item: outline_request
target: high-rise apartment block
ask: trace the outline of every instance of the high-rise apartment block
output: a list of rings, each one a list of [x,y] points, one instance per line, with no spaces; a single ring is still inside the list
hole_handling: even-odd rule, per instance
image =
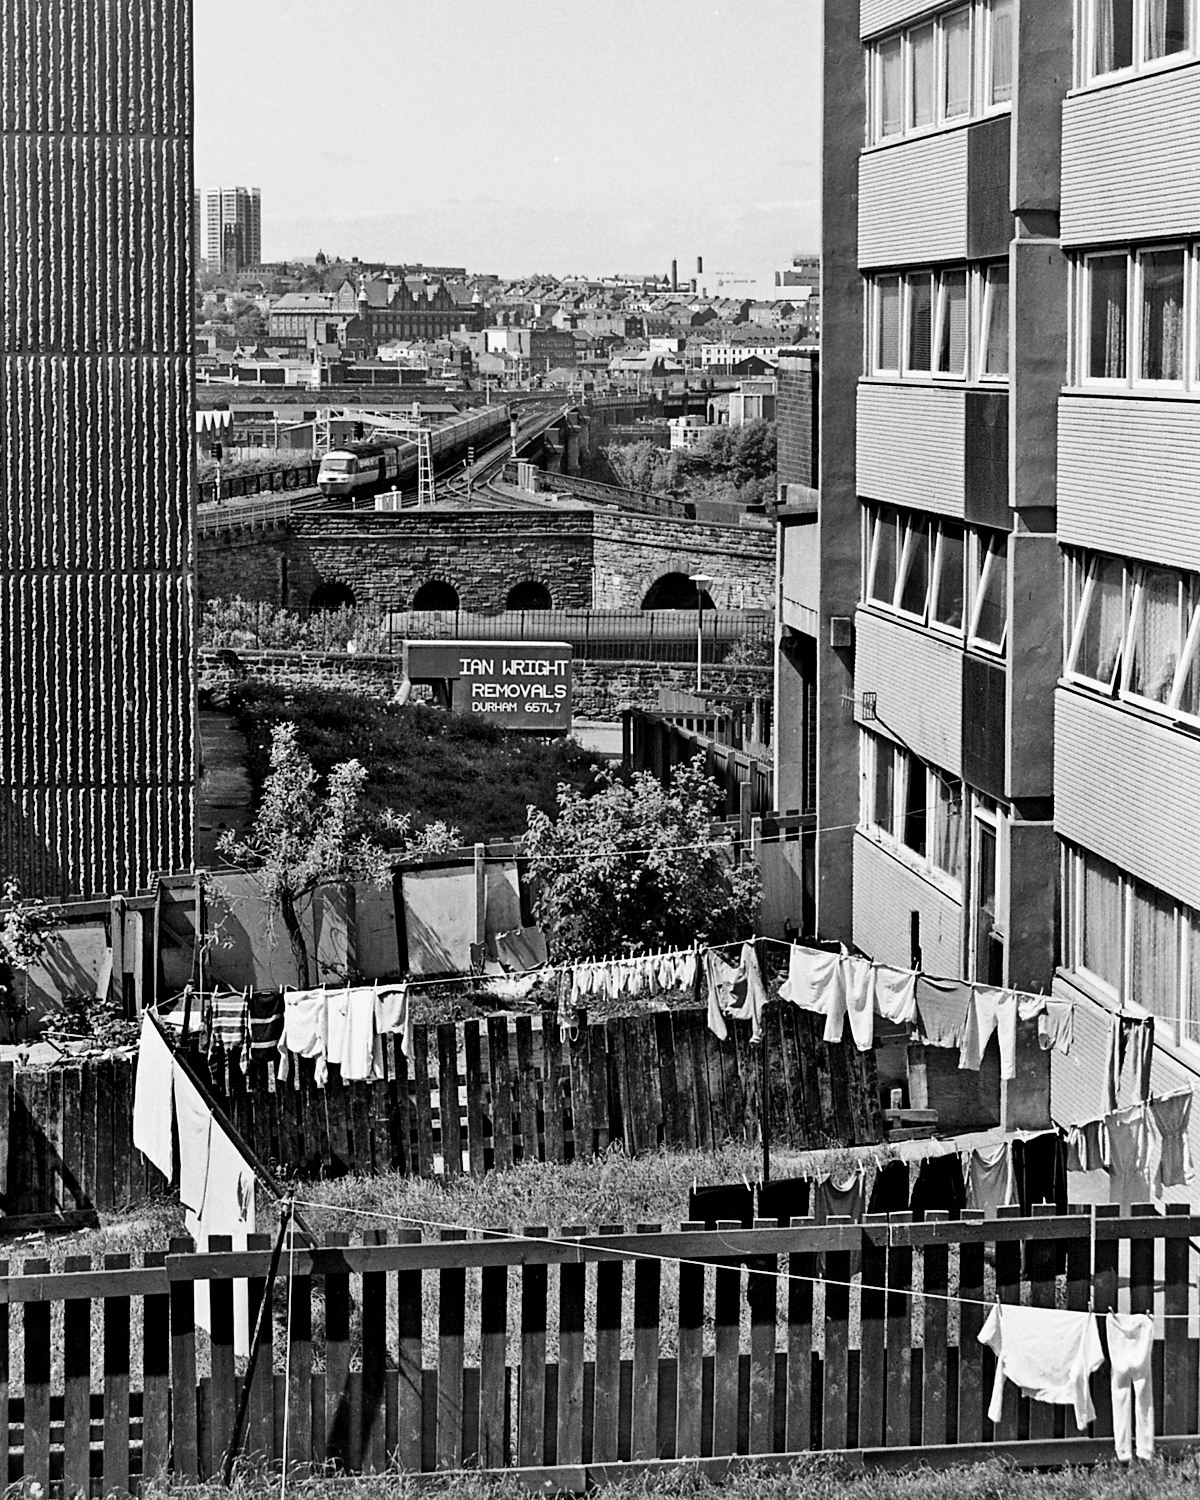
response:
[[[209,189],[206,195],[206,260],[209,268],[234,272],[261,265],[261,194],[258,188],[233,187]]]
[[[1101,1114],[1104,1053],[1114,1013],[1155,1018],[1154,1090],[1196,1081],[1200,1066],[1200,244],[1200,7],[1195,0],[959,0],[826,0],[820,491],[788,507],[781,526],[780,806],[799,806],[816,780],[815,922],[822,936],[850,940],[878,959],[1072,1000],[1076,1043],[1040,1065],[1027,1027],[1009,1121],[1049,1111],[1064,1124]]]
[[[194,812],[191,363],[191,25],[189,0],[113,5],[103,0],[7,0],[0,36],[0,170],[7,198],[0,230],[3,270],[0,333],[0,870],[20,877],[26,889],[51,894],[129,890],[146,884],[154,872],[190,866]]]

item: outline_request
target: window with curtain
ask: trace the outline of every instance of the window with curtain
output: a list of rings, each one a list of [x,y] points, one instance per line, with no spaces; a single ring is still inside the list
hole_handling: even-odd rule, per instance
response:
[[[1187,50],[1190,44],[1189,27],[1189,0],[1145,0],[1145,57],[1150,60],[1168,56]]]
[[[1158,703],[1166,703],[1171,694],[1182,641],[1181,576],[1177,571],[1158,567],[1142,568],[1135,595],[1133,618],[1130,632],[1126,687],[1129,692]]]
[[[1086,264],[1089,345],[1088,374],[1091,379],[1126,379],[1127,372],[1128,258],[1123,254],[1090,257]]]
[[[1141,345],[1137,374],[1143,380],[1181,382],[1183,378],[1185,257],[1183,248],[1145,251],[1137,257],[1141,290]]]
[[[1138,882],[1131,887],[1130,958],[1130,999],[1174,1026],[1179,1012],[1179,941],[1174,900]]]
[[[936,370],[940,373],[959,376],[965,374],[967,333],[967,280],[965,271],[942,272],[938,280],[938,345]]]
[[[877,738],[873,738],[872,820],[875,826],[886,834],[894,833],[895,819],[894,800],[896,769],[896,751],[890,742]]]
[[[902,133],[904,129],[903,66],[902,40],[897,37],[880,44],[877,55],[879,98],[879,134],[885,138]]]
[[[1079,930],[1080,946],[1078,962],[1092,974],[1115,990],[1121,987],[1123,929],[1120,882],[1116,868],[1093,855],[1081,853]]]
[[[885,372],[898,372],[900,368],[900,281],[898,277],[880,277],[876,283],[877,328],[876,333],[876,368]]]
[[[989,11],[989,51],[988,104],[995,105],[1012,99],[1014,52],[1014,0],[991,0]]]
[[[1092,0],[1092,73],[1102,75],[1133,66],[1133,49],[1135,0]]]
[[[1189,584],[1189,597],[1185,613],[1188,623],[1188,628],[1176,681],[1172,696],[1172,707],[1178,712],[1200,718],[1200,580],[1192,578]]]
[[[956,630],[962,628],[964,588],[965,542],[963,528],[942,521],[938,527],[935,564],[936,578],[932,607],[932,618],[937,623]]]
[[[913,275],[907,279],[907,350],[905,364],[906,370],[919,373],[931,372],[932,318],[932,276],[928,274]]]
[[[1001,537],[994,537],[986,540],[981,536],[977,544],[979,551],[979,568],[971,634],[974,641],[999,648],[1003,647],[1007,620],[1007,594],[1006,541]]]
[[[934,866],[956,879],[961,879],[963,794],[961,781],[935,772],[932,777],[934,788],[933,808],[934,820],[931,859]]]
[[[909,34],[910,72],[910,121],[913,128],[920,128],[934,123],[936,111],[936,50],[934,25],[930,23],[913,29]]]
[[[928,833],[927,824],[927,776],[924,764],[912,756],[904,756],[905,779],[904,798],[904,817],[901,838],[906,847],[923,858],[926,854]]]
[[[1009,372],[1009,266],[1005,263],[987,267],[985,271],[980,366],[984,376],[1007,376]]]
[[[900,575],[898,607],[904,612],[923,618],[926,610],[929,578],[929,522],[914,518],[906,524]]]
[[[944,67],[943,116],[948,119],[961,117],[970,113],[972,88],[971,44],[971,20],[969,7],[948,14],[942,21]]]
[[[871,521],[871,533],[870,568],[867,594],[871,600],[891,606],[895,595],[896,573],[898,559],[897,538],[897,518],[896,513],[882,508],[874,511]]]
[[[1098,556],[1091,564],[1088,587],[1084,590],[1080,617],[1076,624],[1072,655],[1069,665],[1070,672],[1106,686],[1111,686],[1118,666],[1127,620],[1124,592],[1124,570],[1120,559]]]

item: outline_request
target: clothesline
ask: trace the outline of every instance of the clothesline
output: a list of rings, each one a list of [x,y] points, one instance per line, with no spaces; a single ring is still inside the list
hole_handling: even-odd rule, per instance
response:
[[[999,1298],[980,1298],[851,1280],[769,1269],[747,1264],[745,1268],[750,1277],[770,1278],[780,1283],[800,1283],[817,1286],[857,1287],[861,1290],[989,1308],[997,1305]],[[516,1242],[528,1237],[515,1231],[357,1209],[341,1204],[333,1206],[312,1200],[294,1199],[297,1206],[380,1220],[402,1226],[434,1230],[449,1230]],[[612,1246],[612,1253],[626,1259],[651,1261],[656,1263],[707,1267],[713,1264],[712,1258],[676,1256]],[[579,1239],[538,1235],[538,1244],[574,1249],[579,1247]],[[726,1231],[715,1230],[723,1246],[732,1253],[747,1254],[726,1238]],[[1192,1313],[1162,1313],[1154,1315],[1164,1319],[1192,1318]],[[891,1225],[879,1225],[888,1232],[887,1248],[891,1249]],[[1154,1282],[1153,1290],[1165,1290],[1165,1283]],[[607,1236],[589,1237],[602,1242]]]

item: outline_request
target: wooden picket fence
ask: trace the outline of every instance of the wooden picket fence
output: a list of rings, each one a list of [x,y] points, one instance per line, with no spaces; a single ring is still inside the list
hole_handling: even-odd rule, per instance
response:
[[[555,1014],[509,1016],[415,1028],[413,1065],[407,1064],[396,1037],[386,1038],[387,1080],[343,1085],[334,1066],[326,1088],[316,1088],[312,1061],[293,1062],[297,1079],[268,1088],[268,1062],[254,1062],[247,1076],[194,1059],[208,1074],[214,1096],[255,1151],[285,1174],[308,1178],[398,1170],[418,1176],[476,1174],[526,1161],[560,1162],[591,1156],[618,1144],[631,1155],[660,1147],[713,1149],[730,1140],[758,1140],[763,1112],[762,1053],[749,1044],[749,1024],[732,1022],[730,1040],[720,1044],[708,1028],[703,1009],[691,1008],[581,1023],[562,1039]],[[134,1058],[119,1056],[37,1070],[0,1065],[0,1098],[8,1099],[6,1149],[0,1152],[5,1207],[10,1214],[120,1206],[164,1185],[131,1142]],[[872,1142],[883,1136],[874,1054],[821,1040],[821,1018],[774,1002],[764,1011],[769,1127],[775,1143],[796,1148]]]
[[[1091,1378],[1098,1419],[1083,1438],[1065,1408],[1030,1402],[1007,1385],[1000,1421],[987,1418],[995,1360],[976,1338],[992,1301],[1152,1313],[1159,1322],[1152,1370],[1160,1445],[1168,1451],[1197,1442],[1200,1314],[1190,1241],[1200,1232],[1200,1216],[1146,1206],[1121,1219],[1114,1208],[1024,1219],[1005,1209],[1000,1219],[888,1216],[801,1225],[584,1231],[527,1229],[517,1238],[449,1230],[423,1242],[420,1233],[327,1235],[321,1248],[284,1253],[252,1385],[244,1450],[248,1459],[352,1472],[478,1468],[538,1470],[543,1488],[580,1490],[624,1464],[792,1455],[815,1450],[854,1454],[862,1464],[946,1463],[991,1454],[1028,1464],[1087,1462],[1111,1455],[1112,1413],[1107,1368]],[[250,1252],[229,1253],[223,1240],[202,1255],[185,1239],[131,1267],[127,1257],[71,1258],[53,1275],[46,1259],[0,1266],[0,1422],[8,1437],[8,1484],[40,1483],[47,1497],[122,1493],[165,1471],[182,1483],[218,1473],[232,1433],[245,1365],[234,1353],[234,1276],[248,1277],[251,1328],[270,1267],[269,1237],[256,1235]],[[195,1287],[209,1282],[211,1337],[195,1330]]]

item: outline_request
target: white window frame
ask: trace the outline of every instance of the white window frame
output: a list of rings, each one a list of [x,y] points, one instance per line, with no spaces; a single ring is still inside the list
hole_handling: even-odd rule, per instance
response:
[[[1011,267],[1007,261],[997,261],[981,266],[975,275],[978,295],[978,317],[975,356],[975,377],[981,383],[1008,386],[1013,359],[1013,344],[1011,323],[1012,289]],[[985,368],[988,334],[992,312],[994,286],[992,274],[1002,268],[1008,275],[1009,308],[1008,323],[1008,355],[1009,371],[1002,373],[988,372]]]
[[[905,289],[906,278],[901,273],[888,273],[871,278],[869,297],[870,318],[869,333],[870,346],[868,367],[872,375],[888,376],[899,378],[903,368]],[[882,283],[895,281],[897,290],[897,354],[895,367],[884,366],[881,359],[882,337]]]
[[[1009,922],[1008,875],[1009,854],[1008,843],[1009,816],[1003,805],[980,793],[968,790],[964,785],[964,816],[966,820],[966,837],[964,849],[964,863],[968,878],[965,889],[964,914],[966,922],[968,967],[973,973],[977,968],[979,956],[976,947],[977,869],[978,846],[975,831],[977,824],[984,824],[993,831],[996,852],[995,869],[996,897],[993,930],[1004,942],[1007,961]]]
[[[974,112],[978,96],[976,87],[975,68],[975,55],[977,24],[975,10],[972,3],[955,7],[938,17],[937,34],[937,53],[938,115],[942,124],[949,126],[970,120]],[[968,81],[966,110],[960,114],[950,115],[946,111],[949,69],[947,34],[947,23],[956,17],[965,16],[967,21]]]
[[[1075,611],[1065,664],[1065,674],[1068,681],[1086,686],[1110,696],[1116,695],[1125,673],[1124,663],[1129,641],[1130,607],[1128,569],[1121,563],[1121,580],[1122,586],[1121,615],[1124,621],[1117,655],[1110,679],[1106,681],[1087,675],[1077,665],[1083,641],[1084,629],[1095,592],[1096,574],[1102,561],[1115,560],[1103,554],[1092,553],[1080,564],[1084,569],[1084,576],[1078,604]]]
[[[1137,564],[1131,571],[1127,564],[1125,571],[1125,590],[1129,600],[1126,628],[1118,671],[1120,697],[1154,712],[1161,713],[1169,710],[1176,683],[1179,679],[1179,667],[1189,629],[1187,614],[1187,577],[1179,570],[1162,564]],[[1135,692],[1129,685],[1132,669],[1135,631],[1139,628],[1144,602],[1145,575],[1148,567],[1161,568],[1176,575],[1178,648],[1172,686],[1165,701],[1150,698]]]
[[[903,289],[901,319],[901,377],[908,379],[928,380],[932,378],[935,353],[934,336],[934,326],[936,321],[938,274],[930,270],[908,272],[902,279]],[[918,277],[923,281],[928,279],[930,291],[930,344],[928,368],[920,369],[911,367],[911,310],[913,290]]]
[[[935,605],[938,596],[945,557],[943,549],[946,522],[935,517],[931,548],[930,583],[928,594],[927,621],[930,629],[959,640],[963,638],[969,615],[969,594],[966,575],[970,553],[970,533],[964,525],[958,527],[962,534],[962,574],[960,580],[961,619],[958,626],[951,625],[937,619]]]
[[[1130,253],[1130,262],[1127,274],[1127,327],[1129,331],[1127,353],[1127,372],[1133,387],[1154,390],[1178,391],[1189,386],[1188,376],[1193,357],[1190,327],[1194,314],[1194,304],[1191,294],[1194,276],[1192,256],[1186,243],[1174,241],[1150,246],[1141,246]],[[1183,298],[1180,359],[1181,377],[1177,380],[1158,380],[1143,376],[1140,372],[1144,302],[1144,259],[1147,255],[1179,250],[1183,258]]]
[[[997,0],[982,0],[979,30],[983,33],[982,44],[979,48],[980,62],[977,103],[979,116],[984,117],[1012,110],[1012,94],[1015,90],[1017,74],[1015,47],[1011,67],[1010,97],[1006,100],[990,101],[994,39],[994,17]],[[1019,9],[1016,0],[1012,0],[1012,25],[1015,38],[1019,24]]]
[[[1181,707],[1183,688],[1193,664],[1200,656],[1200,579],[1193,576],[1190,580],[1187,592],[1190,597],[1184,608],[1190,608],[1190,615],[1171,692],[1165,709],[1182,724],[1200,725],[1200,709],[1193,713]]]
[[[962,899],[967,852],[968,791],[961,778],[944,776],[937,768],[894,741],[860,726],[860,793],[858,827],[872,842],[885,849],[917,874],[956,899]],[[956,877],[935,863],[932,856],[937,808],[937,785],[943,781],[954,781],[958,787],[963,825],[960,831],[960,874]],[[924,777],[924,800],[926,849],[923,856],[905,842],[904,831],[909,787],[914,776]],[[875,795],[879,748],[885,744],[894,757],[891,817],[892,827],[890,832],[879,823]]]
[[[1189,35],[1187,45],[1180,51],[1153,58],[1148,55],[1148,33],[1149,7],[1146,0],[1134,0],[1132,26],[1132,55],[1130,64],[1103,72],[1094,69],[1096,26],[1096,0],[1077,0],[1076,35],[1078,40],[1075,67],[1076,86],[1103,85],[1142,73],[1159,71],[1183,65],[1196,59],[1200,46],[1198,31],[1200,24],[1200,7],[1195,0],[1186,0],[1186,22]]]
[[[1005,572],[1004,586],[1007,591],[1007,537],[1001,533],[984,533],[971,529],[969,533],[971,562],[968,575],[971,586],[964,604],[964,618],[967,624],[967,642],[970,647],[990,654],[1003,656],[1007,649],[1009,622],[1007,606],[1001,640],[998,644],[978,636],[979,619],[986,592],[985,585],[997,563],[1001,547],[1004,553],[1003,567]]]
[[[1112,389],[1125,388],[1131,385],[1135,345],[1135,332],[1133,324],[1133,286],[1134,272],[1129,251],[1117,249],[1107,249],[1086,254],[1079,264],[1078,333],[1079,362],[1077,371],[1079,384],[1096,388]],[[1091,374],[1092,330],[1091,308],[1092,278],[1092,264],[1099,259],[1112,260],[1123,256],[1126,266],[1125,301],[1125,372],[1120,376],[1095,376]]]
[[[939,269],[934,275],[931,344],[931,373],[933,378],[941,382],[962,383],[969,379],[971,370],[971,294],[972,268],[956,266]],[[949,309],[948,277],[961,276],[963,281],[964,346],[962,370],[942,370],[938,368],[945,324]]]
[[[898,536],[896,578],[892,606],[895,613],[905,619],[925,623],[929,613],[930,583],[932,574],[931,557],[930,518],[920,513],[899,512],[900,530]],[[919,540],[923,540],[926,548],[926,581],[924,598],[921,610],[917,612],[906,610],[901,603],[914,552]]]
[[[910,136],[923,135],[939,128],[942,123],[940,51],[940,27],[933,19],[923,19],[905,30],[903,50],[905,59],[904,126],[903,134]],[[915,62],[917,50],[914,39],[915,34],[927,31],[930,35],[930,55],[932,63],[931,98],[933,103],[931,120],[918,124],[916,120],[916,102],[915,97],[916,69]]]

